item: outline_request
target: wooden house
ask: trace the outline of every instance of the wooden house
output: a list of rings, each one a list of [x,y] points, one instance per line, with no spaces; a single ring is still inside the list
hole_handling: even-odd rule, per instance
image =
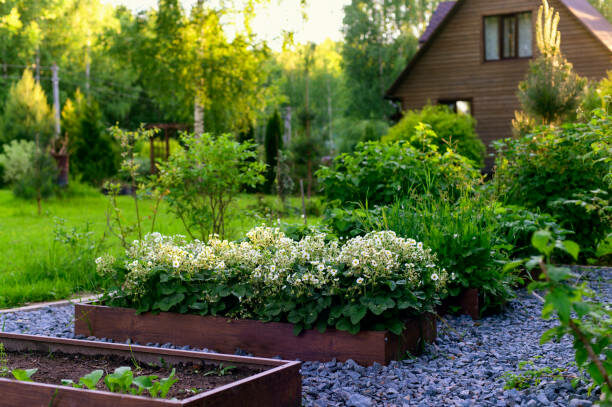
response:
[[[525,78],[529,62],[537,52],[535,40],[535,25],[541,0],[460,0],[440,3],[420,41],[421,47],[387,92],[386,97],[401,103],[402,110],[417,109],[430,102],[450,105],[454,109],[471,113],[477,120],[477,132],[487,147],[494,140],[511,136],[511,122],[519,105],[517,94],[518,83]],[[585,0],[549,0],[549,4],[560,14],[561,47],[563,55],[572,63],[577,73],[593,80],[601,79],[612,66],[612,25]]]

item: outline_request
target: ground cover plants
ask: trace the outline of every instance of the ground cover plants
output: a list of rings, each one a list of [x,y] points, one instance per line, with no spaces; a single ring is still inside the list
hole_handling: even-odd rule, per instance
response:
[[[436,257],[422,243],[412,239],[401,238],[391,231],[375,232],[340,243],[322,233],[306,236],[298,241],[288,238],[279,229],[261,226],[250,230],[241,242],[231,242],[212,236],[207,243],[196,241],[188,243],[179,237],[167,237],[156,233],[134,242],[127,252],[125,261],[117,261],[109,255],[97,259],[99,272],[120,284],[109,289],[103,301],[109,305],[136,308],[139,312],[166,311],[288,322],[293,323],[296,335],[304,329],[326,330],[329,326],[354,333],[364,330],[389,330],[399,335],[404,328],[403,320],[408,317],[432,311],[446,289],[448,273],[438,265]]]

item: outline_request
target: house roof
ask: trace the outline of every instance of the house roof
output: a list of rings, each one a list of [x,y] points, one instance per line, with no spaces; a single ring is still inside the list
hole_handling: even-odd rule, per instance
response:
[[[393,94],[418,61],[431,45],[447,23],[466,0],[451,1],[441,2],[435,12],[433,13],[428,26],[423,34],[419,39],[420,47],[417,52],[405,68],[387,91],[385,98],[394,99]],[[612,52],[612,24],[604,17],[586,0],[559,0],[582,24],[585,28],[609,50]]]
[[[448,13],[453,7],[457,1],[446,1],[438,4],[438,6],[434,12],[431,17],[428,25],[425,31],[419,39],[419,44],[426,42],[438,26],[446,17]]]
[[[588,0],[560,0],[578,19],[593,35],[597,38],[612,52],[612,24],[604,17],[590,4]]]

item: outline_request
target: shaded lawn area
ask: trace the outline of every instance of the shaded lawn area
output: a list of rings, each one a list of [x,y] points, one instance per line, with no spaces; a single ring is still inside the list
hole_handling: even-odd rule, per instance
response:
[[[26,303],[66,298],[76,293],[98,291],[102,286],[96,275],[93,259],[105,251],[121,255],[122,249],[118,239],[107,232],[106,214],[108,206],[107,197],[92,189],[79,190],[74,196],[67,198],[53,198],[42,203],[42,215],[37,215],[36,202],[16,199],[9,190],[0,190],[0,289],[0,308],[14,306]],[[273,206],[276,201],[275,197],[243,194],[239,197],[228,218],[228,238],[232,240],[242,237],[247,230],[264,222],[265,218],[261,213],[266,207]],[[186,234],[183,224],[168,212],[166,204],[162,203],[157,219],[155,230],[163,234]],[[143,219],[143,232],[149,232],[151,227],[152,201],[140,201],[140,209]],[[119,204],[127,220],[133,220],[135,212],[132,197],[122,195],[119,199]],[[283,217],[283,222],[302,222],[298,213],[292,211],[290,216]],[[299,208],[299,199],[291,198],[290,205]],[[317,223],[319,218],[310,218],[308,223]],[[64,233],[57,235],[58,223]]]

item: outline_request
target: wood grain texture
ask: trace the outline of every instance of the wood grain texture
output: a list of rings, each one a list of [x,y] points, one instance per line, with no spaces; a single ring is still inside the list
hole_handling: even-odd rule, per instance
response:
[[[514,116],[514,111],[520,108],[517,96],[518,83],[526,76],[530,58],[484,62],[482,22],[484,16],[526,11],[532,12],[534,38],[532,48],[537,53],[535,41],[535,22],[540,0],[463,0],[451,11],[448,18],[434,34],[406,73],[400,77],[387,96],[401,101],[402,110],[419,109],[429,102],[447,99],[471,99],[477,124],[476,131],[491,153],[491,141],[511,136],[511,122]],[[612,69],[612,52],[559,0],[549,0],[549,4],[560,13],[559,29],[561,33],[562,53],[573,65],[577,73],[592,80],[598,80],[606,75],[606,71]]]
[[[37,351],[92,355],[115,355],[135,359],[143,363],[157,363],[161,357],[170,364],[181,363],[221,362],[269,369],[260,373],[194,396],[180,401],[152,399],[138,396],[124,395],[101,391],[93,391],[39,383],[28,383],[0,378],[0,407],[33,406],[79,407],[84,406],[98,407],[107,406],[132,407],[151,406],[183,406],[187,407],[204,406],[268,406],[293,407],[301,405],[301,387],[300,362],[226,355],[129,345],[15,334],[0,333],[0,341],[8,351]]]
[[[132,340],[141,343],[155,342],[160,343],[168,342],[182,346],[187,345],[212,349],[225,353],[233,353],[238,348],[258,356],[317,361],[327,361],[333,359],[341,361],[352,359],[356,362],[369,365],[375,362],[386,364],[395,358],[405,356],[406,352],[417,353],[422,346],[423,340],[433,341],[432,335],[435,331],[435,319],[429,317],[410,319],[401,338],[387,331],[363,331],[355,335],[343,331],[331,330],[321,333],[315,330],[304,331],[298,336],[294,336],[292,324],[272,322],[267,323],[250,320],[235,320],[217,317],[168,313],[136,315],[135,310],[123,308],[78,304],[75,307],[75,333],[81,335],[111,338],[118,341]]]

